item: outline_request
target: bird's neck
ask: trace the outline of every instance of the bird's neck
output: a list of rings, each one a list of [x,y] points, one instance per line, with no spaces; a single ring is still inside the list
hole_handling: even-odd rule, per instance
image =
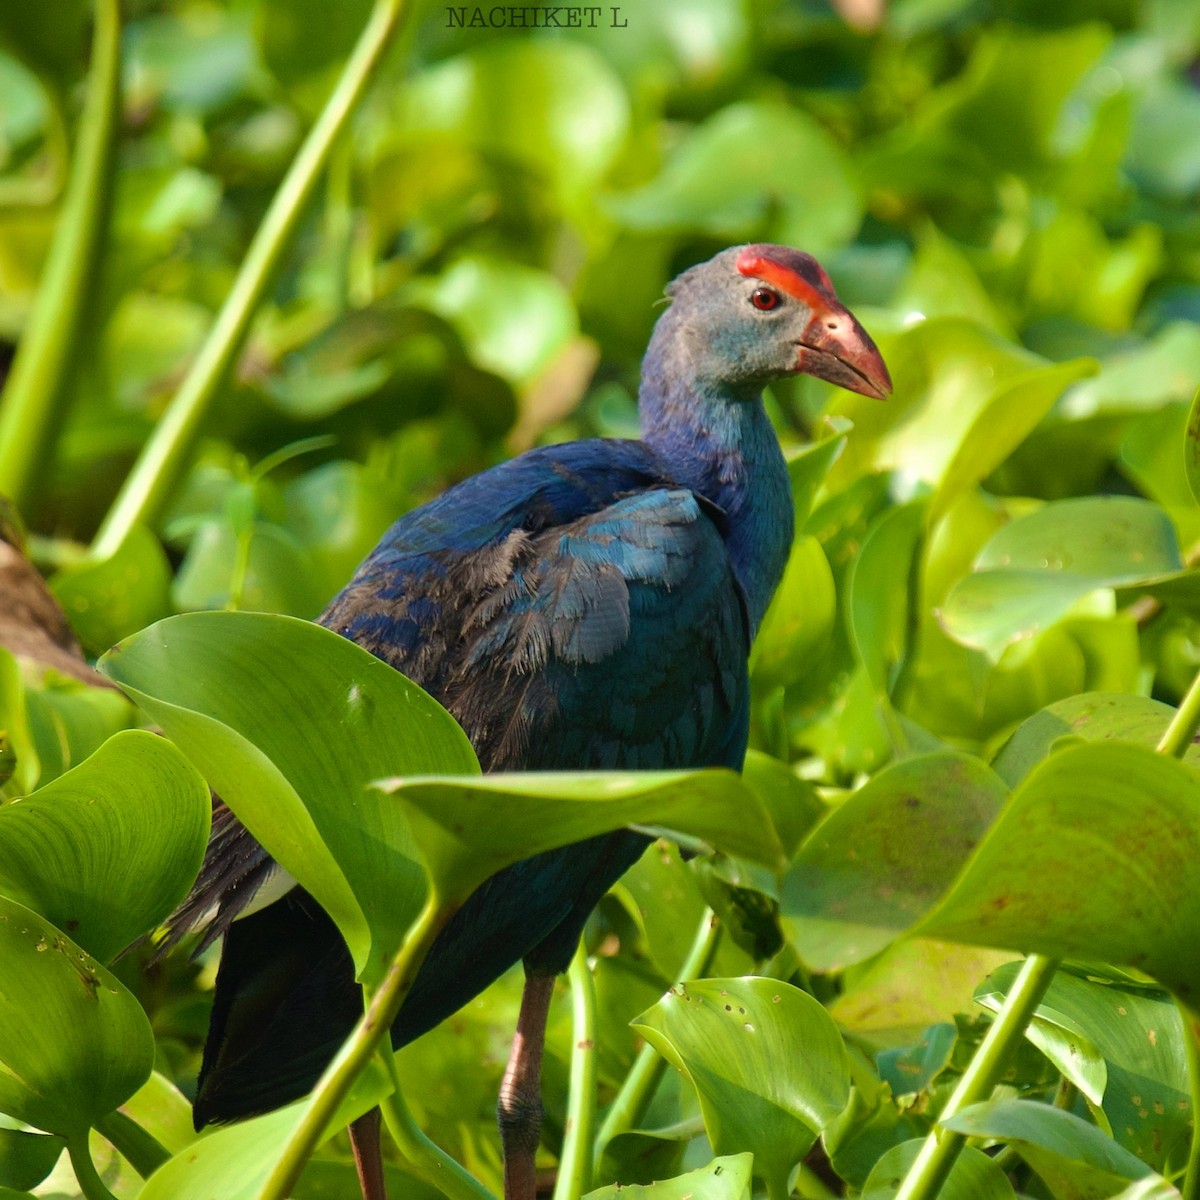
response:
[[[673,479],[719,506],[727,516],[726,541],[733,569],[746,595],[753,627],[756,631],[782,575],[792,543],[794,520],[790,483],[783,455],[758,393],[736,394],[713,382],[690,378],[667,348],[652,343],[644,362],[639,404],[643,439],[665,464]]]

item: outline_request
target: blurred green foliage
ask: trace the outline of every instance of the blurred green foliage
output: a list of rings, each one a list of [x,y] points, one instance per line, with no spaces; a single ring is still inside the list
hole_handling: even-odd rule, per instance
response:
[[[847,1044],[851,1102],[836,1119],[755,1098],[798,1147],[770,1165],[774,1188],[820,1133],[809,1167],[834,1188],[888,1197],[980,1039],[980,1001],[994,1009],[1010,983],[1012,949],[1073,954],[1088,964],[1058,978],[1009,1074],[1010,1094],[1059,1102],[1062,1119],[985,1106],[954,1118],[965,1130],[1012,1146],[1018,1187],[1039,1200],[1132,1190],[1141,1169],[1179,1175],[1192,1122],[1177,1009],[1146,979],[1093,961],[1110,955],[1183,991],[1191,986],[1193,765],[1145,763],[1200,662],[1199,423],[1187,408],[1200,381],[1200,6],[1192,0],[843,0],[684,0],[620,7],[621,24],[561,31],[455,27],[444,4],[423,4],[333,157],[167,514],[99,564],[80,557],[209,329],[267,205],[367,16],[365,0],[127,0],[114,207],[52,463],[26,519],[34,553],[90,656],[172,612],[236,607],[313,618],[395,517],[466,475],[541,441],[636,432],[637,368],[666,282],[681,269],[736,241],[786,241],[815,253],[885,352],[897,389],[885,406],[800,377],[768,398],[797,486],[798,535],[783,587],[755,648],[754,764],[747,774],[795,861],[782,882],[727,855],[688,864],[665,846],[650,852],[602,904],[587,933],[595,958],[601,1105],[616,1096],[636,1059],[631,1019],[666,1030],[662,998],[711,903],[727,928],[708,975],[756,974],[802,988],[827,1006]],[[88,59],[89,6],[81,0],[0,7],[0,368],[24,331],[61,206]],[[487,1183],[499,1178],[491,1110],[517,996],[511,976],[399,1057],[421,1125]],[[638,1120],[607,1143],[595,1184],[678,1175],[679,1194],[749,1197],[753,1173],[734,1122],[711,1116],[742,1075],[733,1030],[730,1068],[710,1092],[668,1075]],[[0,797],[48,789],[134,718],[118,694],[32,673],[0,653]],[[122,1018],[146,1041],[125,984],[149,1013],[160,1070],[125,1107],[173,1153],[191,1142],[183,1096],[194,1080],[214,962],[156,964],[141,950],[112,965]],[[58,1142],[0,1141],[0,1186],[79,1195],[68,1167],[44,1178]],[[548,1163],[560,1144],[573,1033],[564,1011],[552,1020],[546,1074]],[[977,1151],[959,1161],[944,1196],[1014,1196],[1011,1178]],[[1086,833],[1093,806],[1107,803],[1114,842],[1066,853],[1048,796]],[[353,1195],[344,1145],[311,1164],[298,1197]],[[658,1035],[678,1061],[708,1070],[705,1049],[675,1025]],[[1007,925],[990,917],[1001,887],[1026,889]],[[115,1158],[105,1179],[124,1198],[138,1178]]]

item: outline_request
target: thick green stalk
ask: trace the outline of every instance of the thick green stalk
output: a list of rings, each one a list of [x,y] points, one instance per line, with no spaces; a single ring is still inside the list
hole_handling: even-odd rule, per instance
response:
[[[1156,748],[1159,753],[1181,758],[1190,746],[1200,724],[1200,673],[1197,674],[1184,697],[1175,711]]]
[[[969,1105],[988,1099],[1000,1080],[1011,1052],[1016,1046],[1059,966],[1059,960],[1032,954],[1026,959],[995,1020],[939,1117],[942,1122]],[[938,1125],[928,1136],[894,1200],[929,1200],[937,1194],[967,1139],[966,1135],[944,1129]]]
[[[495,1200],[493,1194],[435,1143],[418,1127],[404,1099],[394,1053],[386,1040],[378,1050],[393,1085],[393,1093],[380,1104],[389,1132],[414,1175],[438,1189],[451,1200]]]
[[[119,105],[121,23],[118,0],[96,0],[91,63],[83,109],[65,196],[42,279],[0,405],[0,493],[7,494],[21,511],[27,509],[57,431],[62,427],[68,392],[67,384],[97,271],[106,230]]]
[[[569,976],[573,1007],[572,1044],[566,1129],[553,1200],[577,1200],[590,1188],[593,1165],[592,1155],[596,1113],[596,1003],[594,981],[582,938],[570,965]]]
[[[212,329],[178,391],[146,445],[91,546],[94,558],[110,558],[136,524],[151,524],[161,512],[189,462],[198,431],[215,395],[228,375],[248,333],[253,317],[329,158],[332,149],[371,81],[407,10],[405,0],[376,0],[372,13],[326,105],[302,145],[252,241],[237,276]]]
[[[361,1019],[315,1087],[300,1123],[288,1141],[258,1195],[257,1200],[285,1200],[291,1193],[306,1163],[325,1135],[330,1120],[386,1036],[434,939],[454,910],[431,895],[417,920],[407,934]]]
[[[134,1119],[117,1110],[104,1117],[96,1126],[98,1132],[114,1146],[144,1179],[170,1159],[171,1154],[159,1141]]]
[[[1027,959],[992,1026],[938,1120],[943,1121],[970,1104],[988,1099],[998,1081],[1010,1050],[1017,1044],[1059,966],[1058,960],[1034,954]],[[939,1191],[967,1137],[937,1127],[931,1132],[903,1182],[895,1200],[931,1200]],[[1200,726],[1200,676],[1198,672],[1156,746],[1156,752],[1182,758]],[[1200,1112],[1200,1052],[1195,1045],[1196,1033],[1190,1012],[1183,1008],[1193,1112]],[[1194,1129],[1183,1193],[1184,1200],[1200,1200],[1200,1121]]]
[[[80,1191],[85,1200],[117,1200],[113,1193],[107,1188],[96,1169],[91,1157],[88,1132],[84,1132],[67,1139],[67,1149]]]
[[[594,1161],[598,1162],[609,1142],[616,1136],[634,1127],[644,1114],[666,1068],[666,1060],[647,1044],[641,1047],[630,1070],[608,1109],[595,1142]],[[711,964],[719,943],[721,927],[713,911],[706,908],[687,958],[680,969],[678,981],[682,982],[703,977]]]
[[[1200,1200],[1200,1131],[1196,1130],[1197,1115],[1200,1111],[1200,1033],[1193,1016],[1186,1007],[1181,1005],[1181,1016],[1183,1021],[1189,1092],[1193,1117],[1193,1133],[1184,1175],[1180,1183],[1181,1200]]]

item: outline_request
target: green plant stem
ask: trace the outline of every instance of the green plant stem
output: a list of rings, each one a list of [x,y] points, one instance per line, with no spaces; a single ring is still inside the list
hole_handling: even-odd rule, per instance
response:
[[[42,278],[27,325],[21,338],[0,408],[0,489],[23,511],[33,497],[40,472],[51,451],[53,437],[63,424],[68,382],[98,268],[107,224],[119,106],[121,21],[118,0],[96,0],[91,65],[67,189]]]
[[[1180,1010],[1184,1028],[1185,1046],[1193,1120],[1193,1131],[1185,1174],[1180,1188],[1183,1200],[1200,1200],[1200,1117],[1200,1050],[1197,1046],[1197,1031],[1192,1013],[1181,1003]],[[1156,747],[1157,752],[1181,758],[1190,746],[1200,723],[1200,672],[1198,672],[1174,714]]]
[[[1181,1200],[1200,1200],[1200,1132],[1196,1127],[1198,1123],[1197,1115],[1200,1111],[1200,1033],[1193,1017],[1186,1007],[1180,1005],[1183,1024],[1189,1089],[1193,1118],[1193,1131],[1186,1168],[1180,1186]]]
[[[1011,1052],[1016,1046],[1059,966],[1059,960],[1032,954],[1025,961],[997,1016],[939,1117],[940,1123],[968,1106],[987,1099],[999,1081]],[[898,1191],[895,1200],[929,1200],[937,1194],[967,1139],[966,1135],[941,1128],[939,1124],[927,1137]]]
[[[572,1046],[566,1128],[553,1200],[576,1200],[590,1188],[593,1165],[592,1157],[596,1115],[596,1003],[594,981],[582,938],[571,962],[568,975],[573,1007]]]
[[[377,0],[370,17],[330,97],[292,163],[248,249],[237,276],[209,334],[178,391],[146,445],[91,546],[94,558],[110,558],[136,524],[151,524],[160,513],[187,466],[200,426],[217,392],[228,375],[248,333],[252,319],[339,137],[377,70],[408,9],[405,0]]]
[[[431,894],[418,918],[407,934],[359,1022],[315,1087],[299,1124],[287,1142],[258,1195],[258,1200],[284,1200],[289,1196],[310,1156],[323,1139],[329,1122],[389,1030],[434,939],[456,907],[444,904]]]
[[[133,1118],[117,1110],[104,1117],[96,1126],[98,1132],[110,1142],[133,1167],[142,1178],[146,1178],[170,1159],[171,1154],[155,1137]]]
[[[96,1169],[91,1157],[88,1132],[84,1131],[67,1139],[67,1149],[79,1188],[85,1200],[117,1200],[113,1193],[107,1188]]]
[[[632,1066],[607,1112],[595,1141],[593,1162],[598,1162],[609,1142],[616,1136],[634,1127],[644,1114],[666,1068],[666,1061],[650,1045],[646,1044],[640,1048]],[[712,910],[706,908],[700,923],[692,946],[679,972],[679,983],[703,976],[709,968],[719,945],[721,926]]]
[[[414,1175],[439,1190],[451,1200],[495,1200],[491,1192],[423,1132],[416,1123],[404,1098],[394,1053],[386,1039],[377,1051],[393,1084],[393,1093],[380,1104],[390,1134]]]
[[[1167,726],[1156,747],[1156,752],[1181,758],[1190,746],[1200,724],[1200,672],[1198,672]]]

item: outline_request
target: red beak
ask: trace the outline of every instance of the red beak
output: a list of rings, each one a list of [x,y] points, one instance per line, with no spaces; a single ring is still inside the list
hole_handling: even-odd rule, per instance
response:
[[[892,392],[892,382],[886,366],[874,342],[852,313],[839,305],[831,303],[813,315],[799,344],[796,370],[828,381],[854,392],[884,400]]]

